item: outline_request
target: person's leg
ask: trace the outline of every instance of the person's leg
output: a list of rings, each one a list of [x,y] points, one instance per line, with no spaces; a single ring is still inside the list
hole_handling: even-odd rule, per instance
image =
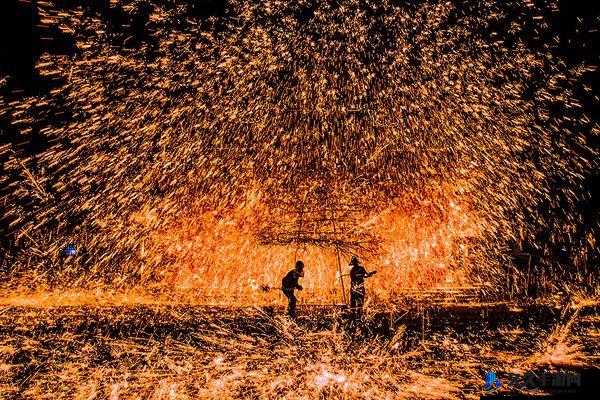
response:
[[[289,290],[283,290],[284,295],[287,297],[288,303],[287,312],[291,317],[292,307],[292,302],[293,292]]]
[[[293,292],[292,292],[289,298],[289,304],[288,313],[291,318],[295,318],[296,316],[296,306],[297,300]]]
[[[358,288],[353,288],[351,291],[350,304],[350,308],[352,315],[353,319],[356,320],[359,318],[359,314],[360,294]]]
[[[355,304],[356,302],[356,312],[357,318],[362,318],[363,304],[364,306],[365,296],[365,291],[364,287],[357,290],[356,295]]]

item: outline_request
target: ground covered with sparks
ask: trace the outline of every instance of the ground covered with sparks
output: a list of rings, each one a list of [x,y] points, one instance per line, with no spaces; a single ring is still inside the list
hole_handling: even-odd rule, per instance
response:
[[[600,303],[588,301],[566,305],[545,303],[525,307],[514,304],[462,304],[376,311],[370,310],[364,324],[354,329],[335,307],[302,307],[297,324],[279,315],[284,310],[249,308],[244,309],[212,308],[186,305],[154,306],[5,307],[0,314],[1,329],[0,338],[0,396],[7,399],[213,399],[266,398],[306,399],[333,398],[391,399],[404,398],[477,398],[482,394],[485,371],[495,371],[502,382],[500,393],[543,394],[566,388],[542,384],[538,378],[533,383],[527,374],[536,374],[581,371],[584,386],[598,377],[589,368],[598,363],[600,316]]]

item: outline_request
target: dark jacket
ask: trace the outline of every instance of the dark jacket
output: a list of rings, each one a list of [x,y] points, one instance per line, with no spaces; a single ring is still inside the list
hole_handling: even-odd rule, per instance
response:
[[[351,286],[360,286],[364,285],[364,281],[365,277],[369,277],[370,275],[365,269],[362,265],[356,265],[351,268],[350,273],[351,282]]]
[[[300,277],[300,275],[295,269],[290,271],[286,274],[286,275],[282,280],[282,289],[285,290],[300,289],[301,286],[299,285],[298,281]]]

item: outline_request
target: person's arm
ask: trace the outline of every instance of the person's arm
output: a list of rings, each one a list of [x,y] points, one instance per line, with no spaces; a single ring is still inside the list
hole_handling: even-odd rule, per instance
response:
[[[299,274],[295,274],[295,285],[296,289],[301,291],[302,289],[303,291],[303,287],[299,284],[298,280],[299,282],[299,276],[300,278]]]
[[[363,266],[362,271],[364,273],[364,277],[367,278],[368,278],[375,274],[378,271],[367,272],[365,268]]]
[[[302,286],[300,285],[299,284],[299,277],[300,277],[298,273],[294,273],[293,278],[293,283],[292,287],[296,288],[298,290],[303,290]]]

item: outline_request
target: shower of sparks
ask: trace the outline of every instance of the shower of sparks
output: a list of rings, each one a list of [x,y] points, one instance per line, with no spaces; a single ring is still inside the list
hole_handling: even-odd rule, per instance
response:
[[[2,184],[3,221],[12,244],[6,253],[11,275],[25,285],[125,286],[136,285],[195,288],[207,296],[251,297],[262,285],[273,285],[298,256],[308,263],[307,286],[317,300],[337,299],[335,248],[342,250],[343,266],[352,252],[366,259],[370,268],[381,270],[384,278],[374,280],[376,297],[390,297],[398,288],[466,284],[465,276],[491,285],[505,278],[495,272],[507,262],[508,246],[545,228],[550,240],[562,240],[575,232],[579,216],[567,210],[587,195],[579,190],[586,174],[596,167],[595,155],[586,142],[597,132],[574,93],[582,88],[581,77],[597,68],[592,65],[568,66],[553,54],[557,36],[535,47],[516,34],[527,25],[533,39],[549,36],[551,19],[558,11],[556,1],[541,7],[531,2],[512,3],[485,1],[459,6],[451,2],[341,1],[336,2],[228,1],[225,16],[198,19],[189,16],[187,2],[144,3],[123,0],[109,3],[132,21],[145,21],[140,38],[115,29],[102,14],[64,7],[61,2],[39,2],[39,26],[57,29],[75,39],[74,56],[42,54],[35,69],[41,77],[66,81],[40,94],[9,93],[0,100],[0,115],[23,141],[0,144],[3,169]],[[539,215],[541,205],[563,205],[567,211],[560,226]],[[78,254],[66,261],[58,255],[67,242],[79,244]],[[585,253],[596,245],[591,240],[576,246],[579,264],[585,264]],[[44,150],[31,156],[25,150],[32,135]]]

